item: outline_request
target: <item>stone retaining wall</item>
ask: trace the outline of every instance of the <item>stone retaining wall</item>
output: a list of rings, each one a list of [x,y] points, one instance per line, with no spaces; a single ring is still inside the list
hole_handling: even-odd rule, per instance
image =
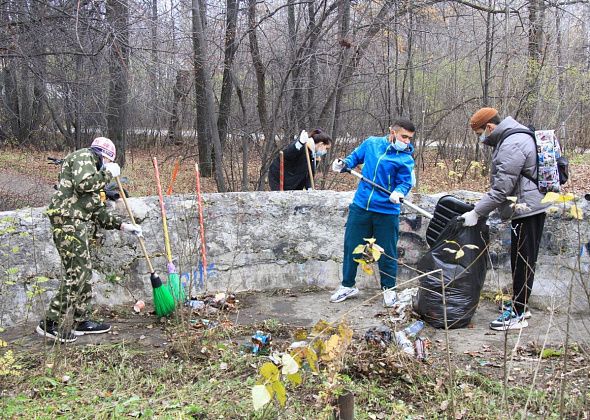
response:
[[[173,253],[184,281],[192,286],[193,293],[204,291],[235,291],[316,286],[331,290],[340,283],[344,226],[353,192],[314,191],[310,192],[248,192],[204,195],[205,230],[208,268],[206,277],[200,260],[197,209],[193,196],[174,196],[166,198]],[[58,285],[62,270],[58,255],[51,239],[50,226],[41,208],[29,208],[0,213],[0,325],[9,325],[31,318],[36,319],[41,316],[51,293]],[[574,284],[574,311],[589,311],[589,265],[590,229],[587,215],[590,211],[587,201],[578,201],[586,216],[582,222],[567,216],[567,208],[549,215],[543,237],[532,303],[544,307],[554,304],[562,307],[566,304],[569,284]],[[150,301],[151,291],[147,266],[135,238],[118,231],[98,231],[93,252],[95,301],[101,304],[120,304],[132,302],[140,298]],[[425,234],[427,219],[411,213],[404,213],[401,219],[400,256],[402,257],[398,282],[405,285],[416,273],[412,266],[427,249]],[[164,244],[157,196],[129,199],[138,222],[144,229],[148,251],[152,255],[154,266],[165,276]],[[493,268],[489,270],[485,288],[493,292],[510,282],[509,228],[492,217],[490,252]],[[414,196],[408,199],[431,212],[440,196]],[[377,288],[377,281],[359,275],[359,286]],[[477,200],[477,194],[459,191],[454,194],[468,200]]]

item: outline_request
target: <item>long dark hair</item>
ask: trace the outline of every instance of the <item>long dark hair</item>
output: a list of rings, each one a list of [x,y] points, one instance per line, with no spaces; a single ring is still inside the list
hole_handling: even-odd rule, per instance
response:
[[[321,143],[328,145],[331,145],[332,141],[332,138],[320,128],[315,128],[309,135],[309,137],[313,138],[313,139],[316,144]]]

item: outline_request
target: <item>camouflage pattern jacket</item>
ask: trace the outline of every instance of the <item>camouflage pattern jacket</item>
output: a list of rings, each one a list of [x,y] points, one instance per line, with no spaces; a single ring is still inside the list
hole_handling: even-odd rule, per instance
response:
[[[112,177],[110,173],[101,168],[102,164],[102,159],[90,149],[84,148],[71,153],[64,159],[59,177],[59,183],[49,205],[47,213],[53,224],[69,223],[66,219],[85,222],[91,221],[106,229],[119,229],[122,221],[119,217],[109,212],[100,197],[100,191],[111,181]]]

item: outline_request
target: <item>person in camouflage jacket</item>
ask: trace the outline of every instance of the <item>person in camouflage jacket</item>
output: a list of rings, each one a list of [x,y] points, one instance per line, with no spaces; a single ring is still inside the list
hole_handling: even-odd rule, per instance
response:
[[[108,138],[98,137],[93,142],[91,147],[78,150],[68,155],[63,161],[59,178],[59,183],[48,207],[47,214],[51,223],[53,239],[65,270],[65,278],[61,281],[59,289],[51,301],[44,320],[39,323],[36,330],[41,335],[62,342],[74,342],[78,335],[102,333],[109,331],[110,325],[89,320],[87,310],[91,295],[91,286],[89,282],[92,276],[92,267],[90,259],[89,242],[90,232],[97,226],[106,229],[118,229],[139,235],[142,233],[140,226],[122,222],[118,216],[109,212],[105,204],[101,199],[100,193],[111,180],[120,174],[119,164],[113,162],[116,156],[115,146]],[[68,314],[73,315],[74,328],[66,328],[65,321]]]

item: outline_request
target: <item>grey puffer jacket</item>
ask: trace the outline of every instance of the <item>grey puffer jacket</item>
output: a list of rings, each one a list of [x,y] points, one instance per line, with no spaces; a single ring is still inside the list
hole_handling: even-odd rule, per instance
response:
[[[537,155],[536,146],[531,136],[523,133],[514,134],[508,137],[497,147],[503,133],[508,130],[518,128],[528,128],[519,123],[511,117],[506,117],[482,143],[494,148],[490,170],[491,183],[490,190],[475,204],[475,211],[481,216],[486,216],[497,208],[502,219],[517,219],[543,213],[550,204],[541,204],[544,194],[539,192],[536,183],[524,176],[525,174],[535,179],[537,175]],[[506,197],[517,196],[516,205]]]

